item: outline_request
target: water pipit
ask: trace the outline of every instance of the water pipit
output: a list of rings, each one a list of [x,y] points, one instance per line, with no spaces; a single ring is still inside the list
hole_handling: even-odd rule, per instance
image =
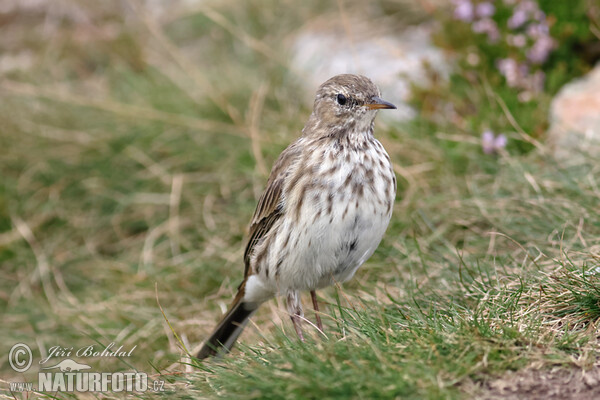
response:
[[[357,270],[373,253],[378,246],[390,221],[396,190],[396,181],[390,159],[383,146],[374,136],[374,120],[378,109],[396,109],[394,105],[381,99],[379,90],[373,82],[364,76],[344,74],[335,76],[321,85],[317,92],[313,110],[299,138],[283,151],[272,168],[266,188],[259,201],[250,226],[250,237],[244,254],[245,274],[236,296],[231,306],[197,355],[201,359],[230,350],[250,317],[262,303],[278,295],[286,296],[287,308],[298,336],[304,341],[301,324],[304,318],[300,292],[309,290],[316,313],[318,329],[323,329],[319,316],[315,290],[350,280]]]

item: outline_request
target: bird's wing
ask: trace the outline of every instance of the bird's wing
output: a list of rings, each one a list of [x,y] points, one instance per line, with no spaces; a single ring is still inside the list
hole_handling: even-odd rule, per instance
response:
[[[297,161],[301,155],[301,147],[298,140],[283,151],[274,165],[267,183],[267,186],[260,199],[253,216],[249,231],[249,240],[245,250],[244,257],[245,268],[244,279],[251,275],[250,264],[250,259],[253,253],[254,248],[262,241],[269,232],[277,220],[283,215],[285,182],[286,178],[290,173],[290,169]]]

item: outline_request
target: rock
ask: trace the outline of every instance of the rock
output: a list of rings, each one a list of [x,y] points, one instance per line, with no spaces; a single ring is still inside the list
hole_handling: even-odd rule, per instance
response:
[[[553,100],[550,109],[550,128],[548,132],[548,140],[556,157],[560,159],[573,159],[575,155],[588,154],[594,157],[600,156],[600,63],[594,69],[585,76],[565,85]]]
[[[414,117],[415,111],[407,104],[410,94],[410,87],[413,82],[421,86],[427,86],[428,80],[424,65],[427,64],[429,68],[443,77],[447,77],[449,73],[449,66],[441,50],[432,45],[430,39],[430,29],[424,25],[407,27],[401,33],[394,33],[379,26],[365,25],[364,21],[347,24],[353,28],[351,33],[339,26],[329,26],[321,24],[308,26],[297,35],[293,48],[293,65],[306,75],[306,90],[311,96],[318,85],[334,75],[345,73],[353,73],[365,75],[372,79],[381,89],[383,98],[395,104],[400,112],[390,113],[382,113],[381,118],[392,118],[398,120],[407,120]]]

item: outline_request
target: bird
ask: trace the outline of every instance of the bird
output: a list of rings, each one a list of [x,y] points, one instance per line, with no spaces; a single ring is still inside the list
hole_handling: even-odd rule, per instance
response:
[[[310,292],[318,329],[323,331],[315,290],[351,280],[358,268],[376,251],[389,223],[396,195],[396,179],[390,158],[383,146],[374,136],[374,122],[378,109],[397,109],[393,104],[382,99],[378,87],[366,76],[342,73],[331,78],[318,87],[312,112],[300,136],[281,153],[272,168],[265,189],[260,198],[250,224],[248,241],[244,254],[244,278],[230,307],[197,354],[198,360],[213,356],[220,357],[230,351],[250,318],[262,304],[276,296],[284,296],[294,328],[300,340],[305,341],[301,324],[304,318],[300,292]]]

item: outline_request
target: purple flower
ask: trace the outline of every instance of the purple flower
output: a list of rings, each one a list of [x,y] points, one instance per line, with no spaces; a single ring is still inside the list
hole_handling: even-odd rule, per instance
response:
[[[522,0],[522,1],[518,3],[517,8],[524,11],[529,14],[532,14],[538,11],[539,9],[537,2],[532,0]]]
[[[536,64],[540,64],[544,63],[547,59],[551,51],[554,47],[554,41],[551,37],[547,36],[540,36],[536,41],[527,53],[527,58],[531,63]]]
[[[498,152],[502,149],[506,147],[507,143],[507,139],[505,135],[501,134],[495,136],[493,132],[488,130],[483,132],[481,141],[482,145],[482,149],[485,154],[493,154]]]
[[[527,43],[527,39],[525,35],[521,34],[516,34],[518,35],[507,35],[507,40],[508,44],[518,48],[520,48],[524,47]]]
[[[472,3],[468,0],[455,0],[454,18],[462,21],[469,22],[473,20],[474,16],[474,8]]]
[[[519,98],[527,102],[534,94],[543,90],[545,75],[539,68],[548,58],[556,45],[555,41],[550,35],[545,13],[539,7],[538,0],[502,0],[505,6],[512,9],[512,14],[508,20],[507,25],[512,32],[501,31],[493,17],[496,13],[499,0],[451,0],[454,6],[454,19],[470,23],[473,33],[487,35],[488,43],[494,43],[502,39],[510,46],[510,56],[505,58],[496,60],[496,66],[501,75],[505,78],[507,87],[520,89]],[[488,131],[483,134],[482,139],[484,143],[492,142],[501,148],[506,145],[506,139],[502,134],[497,137]],[[469,65],[474,66],[479,65],[479,56],[475,53],[467,55],[466,60]],[[490,147],[483,147],[487,154],[496,150],[485,150]]]
[[[474,22],[472,28],[473,32],[478,33],[483,33],[487,34],[488,38],[491,42],[495,42],[499,40],[500,36],[500,33],[498,29],[497,25],[495,21],[489,18],[485,18]]]
[[[538,23],[540,24],[532,23],[530,24],[529,24],[526,30],[526,33],[529,37],[534,38],[538,38],[542,36],[546,36],[549,34],[549,30],[548,26],[544,23]]]
[[[497,150],[505,148],[507,144],[507,139],[505,135],[504,134],[500,134],[496,137],[495,141],[495,145]]]
[[[546,16],[544,12],[538,9],[538,10],[535,11],[533,15],[534,19],[538,21],[539,22],[545,22],[546,18]]]
[[[534,73],[530,73],[530,69],[528,63],[520,63],[515,60],[510,58],[505,59],[502,59],[497,62],[497,67],[501,74],[504,76],[509,87],[513,87],[526,90],[520,96],[519,98],[525,101],[529,101],[524,99],[530,99],[532,93],[538,93],[543,90],[545,79],[545,75],[540,69]]]
[[[502,59],[497,61],[497,67],[500,72],[505,78],[509,87],[513,87],[518,86],[520,79],[519,77],[521,72],[517,61],[511,58]]]
[[[482,140],[487,143],[488,143],[493,141],[495,137],[494,133],[488,130],[487,130],[482,133]]]
[[[529,72],[529,66],[525,63],[522,63],[518,64],[518,73],[521,78],[528,76]]]
[[[512,29],[518,29],[526,23],[531,20],[535,20],[539,22],[545,21],[545,16],[544,12],[540,10],[538,5],[536,1],[528,0],[523,0],[518,2],[514,9],[513,14],[508,21],[508,27]]]
[[[488,1],[477,4],[475,13],[478,17],[483,18],[487,18],[492,16],[495,12],[495,7],[490,1],[489,3]]]
[[[505,58],[507,59],[502,59],[497,62],[497,67],[500,72],[505,78],[509,87],[516,87],[525,88],[528,86],[529,66],[524,63],[519,63],[515,60],[511,58]]]
[[[507,23],[509,28],[512,29],[517,29],[527,22],[528,18],[528,16],[526,12],[517,8],[509,19]]]

